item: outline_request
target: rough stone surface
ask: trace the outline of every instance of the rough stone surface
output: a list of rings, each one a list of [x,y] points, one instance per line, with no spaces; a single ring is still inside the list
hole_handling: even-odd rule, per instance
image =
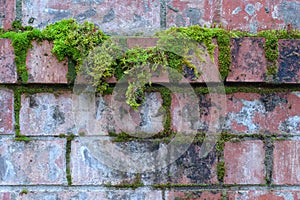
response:
[[[291,93],[267,93],[263,94],[249,93],[237,93],[228,95],[227,108],[228,113],[226,119],[223,129],[229,132],[234,133],[260,133],[295,134],[295,135],[300,133],[300,118],[299,114],[300,92],[293,92]]]
[[[155,171],[156,163],[156,157],[149,159],[150,157],[144,155],[145,152],[152,152],[156,150],[154,143],[144,142],[129,142],[113,143],[111,140],[88,137],[78,139],[72,142],[71,163],[72,183],[75,185],[99,185],[110,184],[115,185],[127,183],[134,183],[138,181],[136,174],[131,171],[133,168],[128,168],[131,166],[135,166],[135,163],[139,163],[146,167],[153,165],[153,173],[143,173],[139,179],[146,185],[148,184],[161,183],[166,175],[165,171]]]
[[[264,158],[265,156],[264,145],[262,141],[245,141],[241,142],[235,142],[237,143],[227,142],[225,143],[224,154],[225,167],[225,171],[224,184],[265,184],[265,179]]]
[[[194,200],[218,200],[222,198],[222,194],[220,192],[216,191],[166,191],[166,198],[164,199],[169,200],[185,199]]]
[[[169,173],[170,177],[169,178],[171,183],[178,184],[211,184],[218,183],[217,176],[217,156],[215,151],[209,152],[205,158],[201,153],[201,145],[191,144],[185,153],[181,156],[175,162],[170,165]]]
[[[206,1],[180,0],[172,0],[170,1],[166,1],[162,6],[166,11],[166,23],[167,27],[178,26],[178,27],[183,26],[200,25],[204,25],[205,21],[203,17],[206,10],[205,5]]]
[[[298,185],[300,181],[300,160],[299,156],[300,150],[300,141],[275,141],[274,144],[273,176],[273,183],[282,185],[280,184]]]
[[[0,39],[0,83],[15,83],[17,82],[17,78],[16,65],[14,61],[15,57],[14,50],[12,45],[12,41],[9,39]],[[1,1],[0,3],[1,5]]]
[[[298,14],[300,9],[300,4],[297,0],[293,1],[277,0],[273,1],[257,0],[243,0],[239,1],[223,0],[222,17],[222,21],[224,26],[230,29],[236,29],[244,31],[249,31],[254,34],[260,30],[271,29],[283,29],[289,24],[296,29],[300,29],[300,19]]]
[[[239,199],[248,200],[254,199],[259,200],[270,200],[268,199],[277,200],[295,200],[300,198],[300,194],[299,191],[278,190],[271,191],[255,190],[254,190],[242,190],[238,191],[229,191],[227,194],[227,198],[230,200],[235,200]]]
[[[26,63],[28,71],[28,83],[67,83],[67,79],[68,65],[67,61],[59,62],[55,56],[51,53],[52,47],[53,49],[53,44],[45,40],[40,44],[34,41],[32,44],[33,48],[29,50],[27,54]]]
[[[94,199],[101,200],[142,200],[140,199],[147,200],[162,200],[162,192],[157,190],[153,190],[149,188],[139,188],[135,190],[128,189],[120,190],[115,190],[111,189],[107,188],[109,189],[102,189],[99,191],[68,191],[62,192],[64,191],[58,192],[31,192],[31,191],[27,194],[20,194],[19,197],[21,200],[44,199],[63,199],[90,200],[96,200]]]
[[[230,68],[230,72],[226,80],[230,82],[265,82],[267,69],[264,47],[265,39],[261,38],[256,38],[246,37],[244,38],[236,38],[231,40],[231,50],[232,62]]]
[[[101,96],[94,98],[94,94],[82,93],[74,98],[74,108],[77,109],[75,114],[76,124],[77,128],[87,135],[106,135],[110,132],[117,133],[125,132],[134,134],[138,137],[148,137],[159,132],[163,131],[164,120],[165,112],[162,107],[162,99],[160,93],[145,93],[145,101],[139,109],[137,110],[132,109],[126,102],[124,91],[119,93],[118,90],[111,95]],[[90,105],[96,105],[94,107]]]
[[[23,94],[21,97],[20,123],[21,134],[28,135],[32,135],[36,136],[43,135],[47,136],[52,135],[66,134],[75,132],[74,120],[72,110],[72,96],[68,91],[62,94],[57,96],[51,93],[39,93],[31,95],[27,95]]]
[[[65,185],[67,181],[66,182],[65,163],[65,140],[47,140],[45,141],[39,140],[27,142],[18,142],[8,139],[0,138],[0,150],[1,154],[0,159],[0,185],[41,185],[45,184],[50,185]]]
[[[300,83],[300,40],[279,40],[279,64],[278,68],[277,79],[276,81],[287,83]],[[300,8],[300,3],[299,5],[299,10]]]
[[[0,200],[9,200],[13,199],[12,196],[13,195],[9,192],[0,192]]]
[[[158,0],[150,1],[134,1],[132,0],[128,1],[116,0],[110,1],[104,0],[72,1],[70,0],[63,2],[56,0],[36,1],[30,0],[28,1],[22,1],[22,20],[25,25],[31,25],[38,28],[43,28],[47,25],[66,18],[75,18],[78,22],[90,21],[98,25],[101,30],[114,34],[120,34],[118,35],[126,34],[143,33],[152,32],[160,28],[160,5]],[[33,23],[29,22],[33,20]]]
[[[12,23],[15,19],[16,15],[16,9],[15,4],[16,6],[16,0],[1,0],[0,3],[0,28],[4,28],[6,30],[11,28],[12,27]]]
[[[13,91],[4,89],[0,89],[0,106],[1,104],[0,111],[0,134],[13,134],[14,132],[14,108],[14,95]]]

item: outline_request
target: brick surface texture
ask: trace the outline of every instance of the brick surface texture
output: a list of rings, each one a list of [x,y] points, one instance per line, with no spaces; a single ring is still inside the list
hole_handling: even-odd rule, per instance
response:
[[[1,106],[0,111],[0,134],[12,134],[14,131],[14,96],[13,91],[4,89],[0,89],[0,102]]]
[[[14,51],[12,44],[12,41],[9,39],[0,39],[0,83],[16,83],[17,79],[16,66],[14,60],[15,56]]]
[[[100,94],[87,85],[74,85],[67,79],[70,68],[68,58],[60,62],[52,52],[54,45],[52,41],[33,41],[23,60],[18,60],[22,55],[15,55],[13,39],[0,38],[0,200],[70,199],[87,200],[101,199],[126,200],[179,200],[183,199],[204,200],[228,199],[233,200],[264,200],[275,199],[300,200],[300,39],[278,39],[278,58],[272,63],[266,59],[266,47],[267,39],[259,37],[231,37],[228,56],[231,60],[228,76],[221,82],[219,71],[223,67],[222,50],[215,37],[212,42],[216,45],[213,60],[202,43],[197,46],[203,52],[202,61],[190,49],[188,58],[201,73],[198,78],[190,67],[184,66],[181,80],[174,82],[169,72],[153,76],[151,86],[145,93],[145,100],[136,111],[126,103],[126,94],[122,84],[114,77],[108,80],[114,91],[110,94]],[[107,34],[118,37],[123,49],[156,47],[164,48],[153,33],[167,28],[197,25],[211,27],[222,26],[227,30],[237,30],[256,33],[262,30],[300,30],[300,0],[137,0],[64,0],[0,0],[0,32],[12,30],[13,20],[21,20],[23,26],[29,25],[40,30],[63,19],[75,18],[80,23],[91,21]],[[28,83],[20,82],[20,71],[25,67],[28,73]],[[82,76],[77,76],[77,83],[85,83]],[[273,65],[278,68],[272,71],[268,70]],[[165,88],[169,88],[172,92],[166,93]],[[184,151],[179,151],[188,143]]]
[[[65,144],[65,140],[57,140],[37,141],[25,143],[23,142],[16,142],[9,139],[5,139],[1,138],[1,155],[0,159],[1,165],[1,180],[0,185],[43,185],[66,185],[65,166],[65,150],[64,148]]]
[[[264,155],[265,155],[262,141],[243,141],[245,142],[231,143],[225,143],[224,155],[225,167],[226,165],[224,182],[227,184],[265,184],[264,160]]]
[[[67,61],[65,61],[59,62],[56,58],[51,52],[52,48],[53,48],[53,44],[48,42],[49,41],[44,41],[40,44],[34,41],[32,45],[33,45],[33,48],[29,50],[28,55],[27,53],[26,63],[28,67],[28,83],[67,83],[67,72],[68,70]]]

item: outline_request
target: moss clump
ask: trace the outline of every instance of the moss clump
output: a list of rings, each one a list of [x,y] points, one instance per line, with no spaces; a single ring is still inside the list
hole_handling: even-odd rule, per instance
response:
[[[20,195],[27,194],[28,194],[28,190],[27,189],[23,189],[20,193]]]
[[[218,161],[217,168],[217,174],[218,180],[222,182],[224,178],[225,174],[225,163],[224,161],[220,161],[219,163]]]

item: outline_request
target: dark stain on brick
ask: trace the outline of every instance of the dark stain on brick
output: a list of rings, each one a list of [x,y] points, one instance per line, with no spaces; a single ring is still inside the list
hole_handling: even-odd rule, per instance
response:
[[[182,15],[180,14],[179,13],[176,17],[175,22],[176,26],[181,27],[181,26],[185,26],[186,23]]]
[[[201,24],[199,23],[201,18],[202,18],[203,14],[201,11],[201,10],[194,8],[190,8],[186,10],[185,9],[185,13],[190,20],[190,25],[194,25]]]
[[[85,19],[90,18],[96,15],[97,13],[95,9],[91,9],[86,11],[82,13],[81,13],[76,17],[75,17],[78,21],[87,20]]]
[[[259,99],[263,104],[267,112],[272,112],[275,108],[277,106],[280,104],[284,103],[287,104],[288,102],[286,98],[285,99],[284,94],[277,94],[271,93],[273,94],[262,94],[260,99]]]
[[[29,98],[29,107],[32,108],[38,107],[38,103],[36,102],[35,95],[30,95]]]
[[[279,61],[279,66],[277,75],[280,82],[298,82],[300,81],[298,75],[297,75],[300,71],[300,40],[291,40],[287,41],[283,41],[280,48],[279,49],[279,56],[280,54]]]
[[[115,19],[115,10],[114,12],[113,8],[111,8],[108,13],[103,16],[103,21],[101,22],[105,23],[109,22]]]
[[[57,105],[53,106],[52,107],[53,112],[52,117],[55,121],[57,125],[60,125],[65,123],[65,114],[59,110],[59,106]]]
[[[211,100],[206,98],[206,96],[201,94],[199,96],[199,103],[200,113],[200,117],[207,116],[208,116],[210,112],[210,108],[212,105]]]
[[[172,183],[177,182],[178,182],[183,175],[190,179],[190,182],[196,184],[209,183],[211,182],[213,166],[216,160],[217,155],[215,151],[211,151],[205,158],[203,158],[199,156],[200,146],[193,144],[188,148],[188,149],[175,163],[177,167],[177,169],[173,174],[171,178],[172,182]]]

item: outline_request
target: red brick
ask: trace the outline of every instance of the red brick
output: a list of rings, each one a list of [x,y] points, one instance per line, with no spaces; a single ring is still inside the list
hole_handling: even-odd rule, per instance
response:
[[[32,44],[33,48],[29,50],[27,54],[26,63],[28,71],[29,76],[28,83],[67,83],[67,78],[66,78],[68,70],[68,65],[67,61],[59,62],[55,56],[51,53],[52,47],[53,49],[53,44],[45,40],[40,44],[34,41]]]
[[[148,137],[163,131],[164,125],[164,120],[165,112],[162,107],[162,99],[160,93],[145,93],[145,102],[136,110],[133,109],[126,103],[125,94],[119,93],[117,88],[116,92],[112,95],[101,96],[95,100],[95,102],[90,102],[89,98],[85,98],[83,92],[81,96],[77,96],[73,98],[74,106],[72,107],[76,108],[75,116],[77,127],[81,127],[87,135],[108,135],[109,132],[118,133],[124,132],[133,134],[137,137]],[[89,109],[88,114],[86,111],[87,107]],[[94,108],[90,104],[95,105]]]
[[[225,144],[224,155],[225,167],[225,171],[224,184],[265,184],[265,171],[264,162],[265,156],[264,145],[262,141],[244,141],[242,142],[235,142],[237,143],[227,142]]]
[[[291,93],[269,93],[271,94],[241,93],[229,94],[227,103],[227,112],[228,112],[225,123],[224,130],[233,133],[265,133],[298,134],[300,131],[300,119],[299,112],[300,114],[299,106],[300,100],[300,96],[299,92],[293,92]]]
[[[27,135],[35,135],[33,136],[44,135],[48,136],[51,135],[55,135],[71,133],[75,133],[74,126],[73,116],[72,109],[72,96],[70,92],[66,92],[58,96],[50,93],[39,93],[31,95],[27,95],[23,94],[21,97],[20,123],[20,129],[22,134]]]
[[[1,104],[0,111],[0,134],[13,134],[14,132],[14,121],[15,123],[14,114],[14,95],[13,91],[4,89],[0,89],[0,106]]]
[[[279,63],[277,77],[275,78],[279,79],[276,81],[287,83],[300,83],[300,40],[279,40]]]
[[[166,23],[167,27],[171,27],[175,26],[179,27],[184,26],[189,26],[198,24],[202,25],[206,22],[204,18],[203,17],[205,13],[208,9],[206,9],[207,4],[206,1],[180,0],[172,0],[166,2]]]
[[[158,30],[160,27],[160,5],[158,0],[140,2],[131,0],[129,1],[118,0],[108,1],[72,1],[70,0],[62,2],[57,0],[48,0],[44,1],[35,1],[31,3],[22,2],[22,20],[25,25],[31,25],[38,28],[43,28],[48,24],[53,23],[62,19],[70,18],[74,18],[81,22],[88,21],[93,22],[98,25],[101,30],[121,35],[125,35],[137,33],[143,33],[147,34],[149,32],[153,33],[153,30]],[[34,18],[34,22],[31,24],[29,22],[30,18]]]
[[[0,195],[0,200],[11,200],[12,199],[11,196],[12,196],[10,192],[1,192]]]
[[[300,24],[296,17],[299,10],[300,5],[298,1],[294,1],[276,0],[271,2],[263,0],[245,0],[237,1],[223,0],[222,16],[222,20],[223,24],[230,29],[235,29],[245,31],[249,31],[255,33],[260,30],[273,29],[283,29],[288,24],[292,24],[292,26],[296,28],[300,28]]]
[[[227,197],[230,200],[242,199],[249,200],[247,199],[256,200],[278,200],[295,199],[295,200],[300,198],[300,192],[296,191],[278,190],[269,191],[265,190],[266,191],[260,190],[242,190],[240,191],[229,191]]]
[[[103,189],[96,191],[88,191],[84,190],[76,191],[68,191],[46,192],[31,192],[31,190],[28,194],[24,194],[20,195],[21,200],[43,199],[52,199],[56,198],[61,199],[85,199],[90,200],[94,199],[101,200],[107,200],[114,199],[118,200],[129,199],[141,199],[139,198],[146,200],[162,200],[162,192],[157,190],[151,190],[147,188],[139,188],[135,190],[126,189],[122,190],[108,189]]]
[[[16,0],[10,0],[6,1],[0,1],[0,14],[1,12],[0,21],[0,27],[4,28],[6,30],[11,28],[12,27],[12,23],[15,19],[16,15]]]
[[[42,141],[42,140],[26,142],[19,142],[13,141],[9,139],[2,139],[0,149],[1,154],[0,159],[1,165],[1,180],[0,185],[41,185],[45,184],[50,185],[66,184],[65,161],[65,151],[64,149],[66,144],[65,140],[52,140]]]
[[[245,37],[243,38],[237,38],[231,40],[231,46],[232,62],[230,68],[230,72],[226,80],[229,82],[265,82],[267,69],[266,65],[266,61],[264,48],[265,38],[257,38]]]
[[[169,200],[185,199],[194,200],[218,200],[222,198],[222,193],[221,193],[217,191],[166,191],[166,198],[164,199]]]
[[[300,151],[300,141],[276,141],[274,142],[273,173],[273,183],[276,184],[280,184],[299,185],[300,181],[300,159],[299,155]]]
[[[12,41],[9,39],[0,39],[0,83],[16,83],[17,81],[16,65],[14,60],[15,58],[14,50],[12,45]],[[0,3],[1,5],[1,1]]]

